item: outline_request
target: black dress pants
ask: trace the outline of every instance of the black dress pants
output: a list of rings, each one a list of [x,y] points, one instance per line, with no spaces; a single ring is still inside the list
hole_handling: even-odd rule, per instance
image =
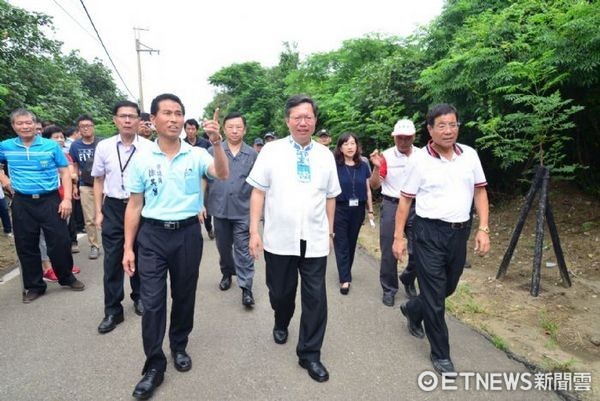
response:
[[[417,275],[420,291],[418,297],[410,299],[407,304],[407,310],[412,319],[419,321],[424,321],[425,329],[430,345],[433,358],[438,359],[446,359],[450,357],[448,330],[445,319],[445,298],[449,296],[455,291],[464,267],[467,242],[470,230],[468,222],[460,228],[453,228],[447,223],[436,220],[423,219],[417,216],[414,222],[415,248]]]
[[[70,239],[66,220],[62,219],[58,213],[58,208],[61,201],[58,191],[35,198],[31,196],[15,194],[12,204],[13,228],[16,251],[21,265],[24,290],[43,294],[47,287],[42,275],[41,258],[39,247],[40,229],[43,230],[47,246],[47,252],[55,272],[61,285],[70,285],[76,280],[72,272],[73,260],[70,248]]]
[[[121,303],[124,298],[124,272],[122,264],[124,239],[124,220],[126,204],[123,200],[107,197],[106,196],[102,208],[102,212],[104,217],[102,227],[102,243],[104,251],[104,258],[103,262],[104,272],[104,307],[105,315],[114,315],[123,313],[123,308]],[[136,265],[136,272],[130,279],[130,283],[132,291],[130,296],[133,301],[139,300],[140,284]]]
[[[283,255],[278,255],[265,251],[266,273],[266,281],[269,292],[269,296],[275,319],[275,327],[279,329],[286,329],[294,314],[296,293],[299,273],[301,278],[301,294],[302,312],[300,320],[299,337],[296,352],[299,358],[311,361],[319,361],[321,349],[327,324],[327,302],[325,276],[326,271],[327,257],[305,258],[306,241],[301,241],[301,256]]]
[[[364,202],[360,202],[358,206],[352,207],[348,206],[348,201],[336,203],[334,223],[334,245],[336,260],[340,283],[352,282],[351,270],[354,259],[358,236],[365,217],[365,207]]]
[[[166,371],[166,358],[162,349],[162,345],[166,329],[167,296],[167,272],[170,277],[172,305],[171,309],[169,333],[170,347],[172,351],[183,351],[187,348],[188,337],[193,328],[196,289],[203,246],[200,222],[178,229],[171,230],[142,222],[136,239],[138,246],[138,271],[140,278],[140,297],[144,306],[144,313],[142,317],[142,331],[143,343],[146,360],[142,374],[152,368],[162,372]]]

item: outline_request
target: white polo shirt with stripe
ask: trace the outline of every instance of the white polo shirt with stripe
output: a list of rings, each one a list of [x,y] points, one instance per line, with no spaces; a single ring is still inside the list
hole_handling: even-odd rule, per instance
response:
[[[418,151],[410,160],[407,172],[407,178],[402,186],[401,195],[407,197],[416,198],[416,214],[422,218],[435,219],[453,223],[465,222],[469,220],[475,187],[483,187],[487,185],[486,179],[478,156],[475,150],[469,146],[458,143],[454,145],[454,152],[450,160],[444,158],[431,147],[431,140],[427,145]]]
[[[411,153],[408,156],[398,150],[396,146],[395,146],[384,151],[383,154],[384,159],[379,170],[380,177],[382,181],[381,186],[381,193],[384,195],[395,198],[399,198],[401,187],[405,179],[409,158],[420,149],[412,145]]]

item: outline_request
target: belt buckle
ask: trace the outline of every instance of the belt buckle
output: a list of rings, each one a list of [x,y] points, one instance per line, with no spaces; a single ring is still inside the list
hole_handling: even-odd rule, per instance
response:
[[[165,222],[163,223],[163,227],[166,229],[172,230],[179,229],[179,222],[169,221],[170,222]]]
[[[453,222],[452,224],[451,222],[451,228],[454,229],[462,229],[464,225],[464,223],[457,223]]]
[[[32,197],[32,199],[39,199],[40,197],[40,195],[38,194],[34,194],[30,197]]]

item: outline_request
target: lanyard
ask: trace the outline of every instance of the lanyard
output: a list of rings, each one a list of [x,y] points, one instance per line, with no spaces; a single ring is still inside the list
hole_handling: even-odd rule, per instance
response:
[[[355,186],[356,180],[355,182],[356,170],[356,166],[354,166],[353,171],[353,173],[351,177],[352,187],[352,197],[355,198],[356,198]],[[349,179],[350,177],[350,171],[347,165],[345,163],[344,166],[347,172]]]
[[[133,149],[126,162],[124,166],[122,164],[118,143],[116,145],[119,164],[120,168],[121,182],[121,189],[125,191],[124,182],[124,172],[128,165],[131,160],[132,157],[136,150],[135,146],[133,144]]]

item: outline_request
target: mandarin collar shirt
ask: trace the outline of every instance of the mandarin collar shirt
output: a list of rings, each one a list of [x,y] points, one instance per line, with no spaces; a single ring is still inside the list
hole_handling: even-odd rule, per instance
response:
[[[265,250],[273,254],[300,256],[300,240],[306,240],[306,257],[320,257],[327,256],[329,252],[329,227],[326,212],[326,200],[335,197],[341,193],[334,157],[327,147],[312,141],[309,146],[303,148],[293,141],[291,136],[267,143],[261,151],[247,180],[249,184],[265,193],[263,242]]]
[[[99,142],[96,148],[92,172],[92,177],[104,177],[103,194],[108,197],[120,199],[125,199],[129,197],[129,191],[126,190],[126,186],[129,169],[134,159],[140,156],[143,150],[151,148],[152,142],[136,134],[131,145],[124,145],[120,133]]]

